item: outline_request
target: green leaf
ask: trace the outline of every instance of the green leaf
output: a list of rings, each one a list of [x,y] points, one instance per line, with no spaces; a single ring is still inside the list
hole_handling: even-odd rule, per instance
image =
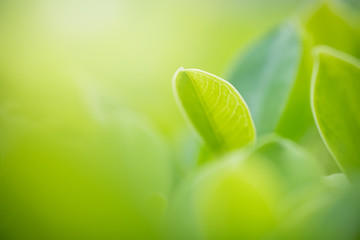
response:
[[[280,176],[284,179],[284,185],[288,191],[293,191],[304,185],[311,185],[321,179],[322,172],[318,163],[314,157],[303,148],[290,140],[279,137],[275,135],[270,135],[262,139],[262,143],[258,145],[254,151],[254,154],[262,157],[273,163]]]
[[[345,173],[348,174],[360,170],[360,110],[360,62],[346,54],[327,47],[318,47],[316,50],[316,56],[312,82],[312,104],[313,114],[317,123],[318,128],[329,150]]]
[[[294,81],[292,89],[284,110],[276,128],[276,133],[283,137],[291,139],[298,142],[302,141],[304,139],[304,135],[309,134],[309,127],[313,131],[317,131],[313,120],[310,103],[310,83],[313,65],[313,57],[311,51],[313,47],[309,39],[304,37],[302,39],[302,50],[301,57],[296,78]],[[320,136],[317,140],[322,143]]]
[[[222,157],[218,160],[206,165],[186,180],[178,191],[175,192],[174,197],[169,215],[176,232],[176,236],[171,236],[170,239],[264,239],[266,235],[272,232],[278,221],[277,211],[277,207],[283,196],[284,192],[282,185],[282,179],[278,177],[277,171],[269,161],[259,156],[251,155],[250,157],[246,152],[238,151]]]
[[[357,0],[344,0],[344,4],[345,3],[348,5],[345,7],[351,8],[354,12],[355,13],[359,11],[360,11],[360,2]]]
[[[174,94],[177,100],[179,106],[185,116],[207,144],[216,152],[225,152],[240,148],[254,142],[255,136],[255,130],[251,116],[247,106],[243,99],[231,84],[216,76],[200,70],[192,69],[187,69],[180,68],[176,73],[173,80]]]
[[[360,230],[359,226],[360,220],[360,184],[355,181],[350,186],[340,174],[336,176],[333,176],[337,186],[330,186],[318,190],[322,194],[315,195],[306,203],[307,205],[298,208],[293,215],[286,223],[286,230],[290,230],[292,236],[287,236],[282,233],[283,239],[301,240],[306,239],[312,240],[323,239],[331,240],[352,239],[360,239]],[[328,181],[325,182],[328,186]]]
[[[225,163],[222,165],[214,165],[209,167],[199,174],[194,184],[194,208],[199,223],[199,227],[204,234],[205,239],[266,239],[266,236],[274,229],[277,224],[277,205],[281,200],[283,191],[280,180],[273,168],[260,158],[253,157],[244,158],[238,154],[218,162]]]
[[[358,10],[360,10],[360,3],[356,0],[346,0],[344,1],[352,7]]]
[[[299,65],[302,50],[301,41],[295,27],[290,24],[286,24],[276,29],[250,48],[239,60],[235,65],[233,73],[230,75],[229,80],[242,95],[248,104],[253,115],[258,134],[260,135],[274,131],[284,110],[294,83]]]
[[[327,45],[355,56],[360,58],[360,47],[359,43],[360,39],[360,31],[359,24],[350,17],[351,13],[347,11],[341,11],[341,9],[336,7],[329,3],[325,3],[318,8],[305,24],[305,29],[309,34],[312,38],[314,45]]]

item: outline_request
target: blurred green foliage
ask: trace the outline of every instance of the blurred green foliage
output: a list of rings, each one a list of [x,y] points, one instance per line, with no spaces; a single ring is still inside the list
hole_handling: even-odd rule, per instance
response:
[[[360,132],[358,128],[360,123],[359,108],[357,104],[360,100],[359,91],[360,93],[360,82],[356,79],[360,79],[360,63],[358,60],[340,52],[337,52],[332,49],[322,47],[317,49],[316,55],[317,59],[316,65],[314,68],[312,88],[312,98],[313,110],[321,134],[330,151],[337,160],[345,173],[350,174],[360,171],[360,157],[358,145],[360,141]]]
[[[311,111],[310,84],[313,67],[312,49],[319,45],[325,45],[360,59],[360,11],[356,0],[313,1],[309,0],[240,0],[184,1],[64,0],[48,0],[12,1],[4,0],[0,3],[0,239],[8,240],[45,239],[305,239],[358,239],[360,235],[360,180],[357,174],[351,174],[351,183],[338,167],[321,138]],[[230,81],[244,98],[259,134],[256,145],[245,149],[237,144],[234,152],[215,154],[188,128],[179,111],[171,91],[171,77],[181,65],[205,70]],[[359,130],[357,84],[356,73],[338,63],[319,75],[318,80],[327,84],[334,82],[333,91],[324,93],[322,103],[329,104],[329,100],[342,106],[331,109],[337,118],[324,117],[333,124],[351,119],[353,124],[341,123],[342,131],[356,136],[351,140],[344,135],[327,137],[320,128],[330,150],[344,169],[359,166],[358,136]],[[339,96],[336,80],[342,81],[349,94]],[[334,147],[327,141],[340,141]],[[187,108],[193,107],[190,98]]]

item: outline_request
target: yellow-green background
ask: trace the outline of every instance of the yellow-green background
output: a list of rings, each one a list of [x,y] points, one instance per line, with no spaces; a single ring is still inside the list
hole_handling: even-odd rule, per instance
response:
[[[174,165],[177,156],[179,136],[187,135],[188,130],[178,110],[172,95],[171,80],[173,73],[181,66],[188,68],[198,68],[224,77],[229,65],[242,49],[288,17],[302,14],[304,9],[316,1],[276,0],[201,0],[197,1],[145,0],[124,1],[118,0],[1,0],[0,5],[0,239],[145,239],[158,238],[156,225],[178,178]]]

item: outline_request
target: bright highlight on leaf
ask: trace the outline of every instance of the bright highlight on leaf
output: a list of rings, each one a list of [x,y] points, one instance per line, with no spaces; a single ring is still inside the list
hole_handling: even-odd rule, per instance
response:
[[[232,85],[218,77],[200,70],[192,69],[186,69],[180,68],[176,73],[173,81],[174,93],[180,107],[184,114],[206,143],[216,152],[224,152],[238,149],[253,142],[255,138],[255,131],[252,119],[250,113],[246,104],[242,98]]]
[[[360,62],[343,53],[327,47],[319,47],[316,52],[316,59],[312,82],[312,106],[314,115],[320,132],[328,148],[344,171],[345,173],[349,174],[360,170],[360,89]]]

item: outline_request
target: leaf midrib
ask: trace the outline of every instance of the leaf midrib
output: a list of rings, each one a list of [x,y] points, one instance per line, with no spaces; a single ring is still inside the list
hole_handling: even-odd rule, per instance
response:
[[[205,103],[205,102],[198,88],[194,82],[193,78],[185,71],[185,73],[190,80],[193,87],[199,100],[201,106],[204,113],[205,114],[210,127],[212,130],[216,140],[216,142],[218,146],[221,151],[225,151],[227,148],[227,146],[223,138],[224,137],[221,137],[219,132],[215,130],[217,129],[217,124],[216,124],[209,115],[208,111],[206,110],[209,110]]]

